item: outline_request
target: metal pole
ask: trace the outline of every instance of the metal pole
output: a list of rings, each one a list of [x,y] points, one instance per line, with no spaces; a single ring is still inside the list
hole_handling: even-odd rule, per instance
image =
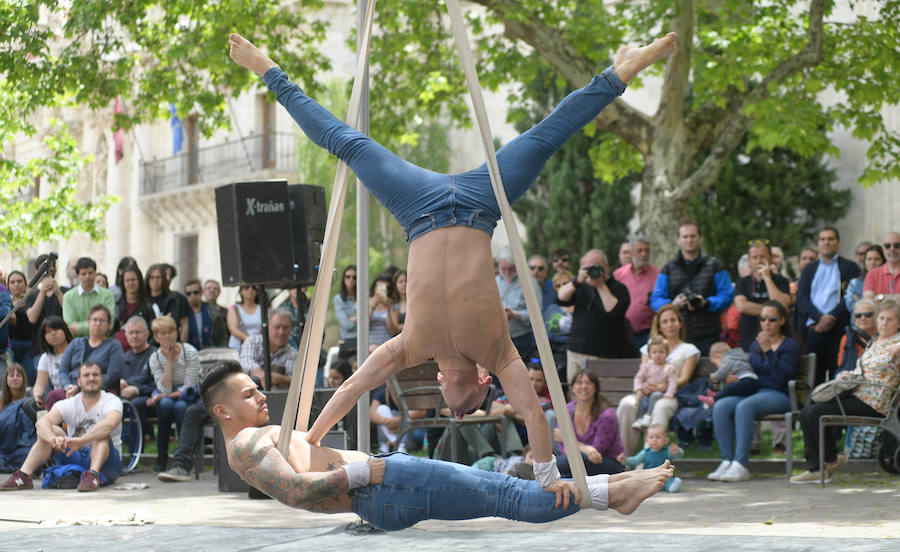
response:
[[[264,387],[267,391],[272,389],[271,370],[271,357],[268,327],[268,297],[264,285],[258,285],[259,293],[258,298],[262,325],[261,328],[263,345],[264,361]]]
[[[358,366],[361,366],[368,356],[369,318],[369,291],[368,287],[369,247],[369,192],[357,177],[356,186],[357,236],[357,356]],[[357,404],[357,451],[370,452],[370,427],[369,412],[370,394],[367,390],[361,396]],[[367,61],[363,79],[358,128],[364,134],[369,133],[369,110],[368,63]],[[363,33],[368,5],[368,0],[358,0],[357,56],[362,55],[363,41]]]

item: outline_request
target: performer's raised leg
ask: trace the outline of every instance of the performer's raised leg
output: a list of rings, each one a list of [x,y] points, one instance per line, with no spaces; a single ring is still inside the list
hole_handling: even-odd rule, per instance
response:
[[[626,84],[638,73],[653,63],[671,54],[676,48],[676,33],[671,33],[644,47],[627,46],[620,49],[613,65],[594,78],[588,85],[567,95],[545,119],[507,144],[497,152],[497,158],[508,200],[513,203],[524,193],[537,177],[551,155],[563,145],[571,136],[593,120],[603,109],[624,92]],[[485,202],[492,206],[496,204],[491,189],[486,164],[457,177],[457,183],[469,193],[480,194]]]
[[[236,63],[260,75],[279,101],[312,141],[347,163],[373,194],[401,223],[405,223],[416,203],[428,201],[429,189],[439,196],[443,193],[431,185],[447,180],[446,176],[421,168],[402,159],[376,142],[370,137],[357,131],[335,117],[326,109],[310,98],[279,69],[277,64],[242,36],[233,32],[229,38],[230,56]]]

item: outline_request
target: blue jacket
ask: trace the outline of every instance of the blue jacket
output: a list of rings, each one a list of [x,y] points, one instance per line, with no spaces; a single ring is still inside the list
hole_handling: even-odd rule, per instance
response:
[[[734,289],[728,273],[723,264],[717,258],[702,254],[694,261],[686,261],[680,252],[661,269],[650,299],[650,307],[655,311],[672,302],[680,293],[688,291],[701,294],[708,302],[707,308],[700,311],[691,311],[685,308],[680,313],[685,322],[685,329],[688,340],[719,336],[721,326],[719,313],[725,310],[733,301]]]
[[[798,368],[801,356],[800,345],[793,339],[787,336],[776,351],[769,350],[763,354],[758,343],[754,341],[750,348],[749,360],[758,377],[761,388],[773,389],[788,395],[788,381],[796,378]]]
[[[12,310],[13,305],[11,296],[8,290],[4,285],[0,284],[0,320],[4,319]],[[9,320],[0,329],[0,353],[4,352],[7,349],[9,340],[8,336]]]

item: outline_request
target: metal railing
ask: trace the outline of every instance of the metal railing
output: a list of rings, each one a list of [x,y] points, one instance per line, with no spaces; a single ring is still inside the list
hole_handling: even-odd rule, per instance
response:
[[[298,166],[297,153],[297,136],[289,133],[266,133],[251,135],[245,138],[199,149],[193,152],[182,152],[172,157],[141,163],[140,193],[143,196],[173,191],[189,186],[245,177],[267,170],[288,171],[296,171]]]

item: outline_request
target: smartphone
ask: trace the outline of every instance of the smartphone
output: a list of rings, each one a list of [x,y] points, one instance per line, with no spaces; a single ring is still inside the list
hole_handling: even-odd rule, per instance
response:
[[[387,296],[387,282],[381,281],[376,283],[375,293],[383,296]]]

